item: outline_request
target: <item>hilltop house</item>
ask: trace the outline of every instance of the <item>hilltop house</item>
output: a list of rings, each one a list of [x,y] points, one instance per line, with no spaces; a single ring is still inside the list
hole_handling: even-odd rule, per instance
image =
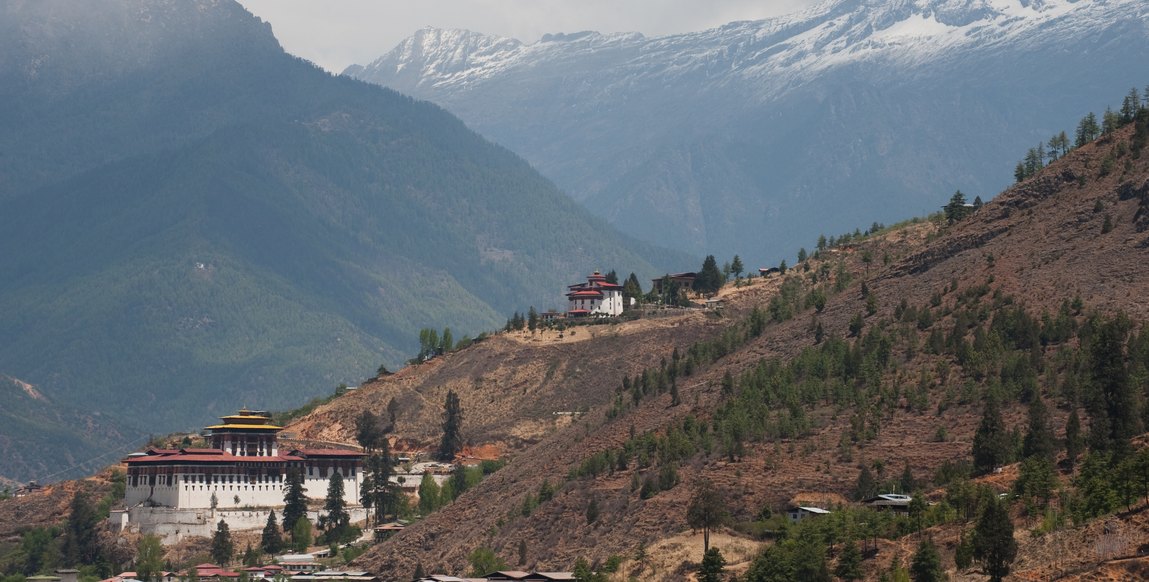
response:
[[[232,530],[259,529],[265,525],[269,510],[283,507],[283,490],[288,469],[297,468],[303,473],[305,493],[310,500],[324,500],[331,474],[338,473],[344,478],[345,499],[354,517],[365,512],[357,506],[362,482],[362,452],[346,449],[295,449],[285,453],[279,448],[278,434],[283,428],[272,424],[269,413],[244,409],[233,415],[222,417],[223,423],[207,427],[210,448],[150,449],[129,455],[123,462],[128,468],[123,510],[113,511],[110,518],[114,529],[134,527],[144,533],[155,533],[167,538],[174,536],[177,540],[184,535],[210,535],[222,518]]]
[[[659,295],[664,294],[663,283],[668,283],[681,289],[689,291],[693,286],[694,282],[697,277],[697,273],[691,272],[684,272],[682,273],[668,274],[656,279],[652,279],[652,293]]]
[[[622,286],[614,283],[608,283],[605,276],[596,270],[588,279],[586,283],[581,283],[569,286],[567,295],[568,301],[567,317],[604,316],[617,316],[622,314],[623,308]]]

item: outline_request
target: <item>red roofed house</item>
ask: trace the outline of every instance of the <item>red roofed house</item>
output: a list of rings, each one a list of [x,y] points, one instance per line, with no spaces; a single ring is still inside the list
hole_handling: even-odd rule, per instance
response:
[[[345,499],[349,507],[356,505],[360,497],[363,453],[347,449],[298,449],[285,453],[278,448],[277,435],[283,428],[272,424],[270,414],[245,409],[234,415],[222,417],[223,423],[207,427],[212,448],[154,449],[129,455],[124,461],[128,468],[124,503],[127,509],[118,516],[120,528],[136,523],[147,533],[159,533],[164,536],[192,535],[205,524],[213,531],[219,519],[224,519],[233,530],[263,528],[269,510],[283,507],[283,489],[288,469],[297,468],[303,472],[305,493],[312,500],[324,500],[331,474],[338,471],[344,478]]]
[[[606,277],[596,270],[588,279],[587,283],[581,283],[569,286],[567,296],[569,304],[567,313],[568,317],[578,317],[595,315],[600,316],[617,316],[623,313],[622,285],[607,282]]]

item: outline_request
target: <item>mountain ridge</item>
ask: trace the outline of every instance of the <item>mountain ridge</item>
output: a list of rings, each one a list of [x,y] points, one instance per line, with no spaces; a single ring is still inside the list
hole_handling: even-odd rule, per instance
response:
[[[1011,156],[1127,88],[1117,72],[1135,67],[1131,56],[1149,48],[1149,13],[1137,2],[1042,2],[965,0],[958,2],[828,2],[794,15],[759,21],[738,22],[705,31],[649,38],[636,33],[581,33],[569,42],[542,40],[531,43],[458,31],[421,30],[369,65],[348,67],[346,74],[444,105],[482,134],[518,152],[574,198],[621,229],[640,238],[696,254],[739,255],[752,263],[775,264],[792,243],[817,228],[838,233],[872,221],[890,222],[939,207],[955,189],[987,197],[1010,183],[1008,169],[994,160]]]
[[[290,408],[341,383],[354,385],[383,364],[393,369],[415,352],[420,328],[452,326],[459,338],[500,327],[507,314],[533,304],[543,309],[561,305],[565,284],[596,269],[635,270],[645,278],[695,262],[687,256],[633,240],[582,209],[514,154],[483,139],[442,108],[352,79],[334,76],[283,52],[265,24],[231,0],[118,0],[70,11],[71,2],[8,2],[3,25],[25,34],[0,38],[0,46],[23,46],[0,70],[0,77],[23,79],[0,92],[0,249],[0,289],[0,373],[34,384],[47,398],[122,422],[124,440],[136,444],[149,433],[198,428],[212,417],[254,401],[268,408]],[[103,32],[90,42],[123,48],[155,41],[155,58],[127,59],[117,54],[107,69],[64,66],[91,35],[88,26]],[[0,472],[19,481],[45,476],[6,456]],[[40,457],[71,454],[63,440],[33,443]],[[36,431],[1,435],[30,446]],[[57,65],[29,69],[44,53]],[[36,418],[58,418],[47,408]],[[101,13],[87,23],[85,9]],[[158,41],[171,31],[171,47]]]

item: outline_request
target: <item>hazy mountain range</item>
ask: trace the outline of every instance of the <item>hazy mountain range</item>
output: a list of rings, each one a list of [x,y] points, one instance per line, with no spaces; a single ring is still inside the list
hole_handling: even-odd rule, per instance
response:
[[[86,470],[141,442],[144,434],[202,427],[212,416],[245,405],[279,410],[331,392],[338,383],[356,384],[384,362],[393,368],[418,350],[418,329],[452,327],[456,339],[499,327],[512,311],[559,306],[565,286],[597,268],[651,275],[692,265],[696,259],[637,243],[581,208],[514,154],[481,138],[440,107],[328,72],[284,52],[266,25],[231,0],[109,0],[84,4],[53,0],[0,2],[0,381],[0,475],[23,480]]]
[[[833,0],[792,16],[729,25],[701,32],[653,38],[639,34],[559,33],[532,43],[457,30],[422,29],[370,65],[348,67],[345,74],[441,104],[484,135],[518,152],[586,207],[632,235],[684,250],[774,262],[811,243],[820,231],[829,235],[938,210],[956,189],[987,198],[1012,181],[1013,166],[1026,149],[1073,125],[1088,111],[1099,111],[1136,81],[1149,50],[1149,8],[1140,0]]]

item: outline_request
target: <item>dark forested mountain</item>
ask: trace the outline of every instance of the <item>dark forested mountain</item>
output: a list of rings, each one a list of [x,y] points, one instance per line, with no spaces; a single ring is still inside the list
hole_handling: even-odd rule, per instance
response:
[[[738,22],[703,32],[655,38],[635,34],[557,33],[530,44],[463,31],[423,29],[371,65],[349,67],[346,74],[439,103],[485,135],[518,152],[588,208],[632,235],[688,251],[773,261],[792,253],[822,230],[828,235],[937,210],[956,189],[987,198],[1010,182],[1015,156],[1129,89],[1128,71],[1145,70],[1141,62],[1149,50],[1149,14],[1142,0],[922,0],[902,1],[832,0],[792,16],[755,22]]]
[[[355,383],[384,363],[393,366],[415,352],[419,328],[452,326],[456,338],[495,327],[514,309],[557,306],[565,285],[597,267],[641,272],[688,266],[682,256],[636,243],[583,210],[514,154],[487,142],[439,107],[345,77],[335,77],[283,52],[268,27],[231,0],[111,0],[87,3],[7,0],[0,3],[0,378],[0,408],[21,422],[0,422],[0,474],[18,479],[43,478],[50,468],[84,464],[114,445],[135,446],[143,434],[199,427],[214,414],[240,406],[285,407],[344,383]]]

